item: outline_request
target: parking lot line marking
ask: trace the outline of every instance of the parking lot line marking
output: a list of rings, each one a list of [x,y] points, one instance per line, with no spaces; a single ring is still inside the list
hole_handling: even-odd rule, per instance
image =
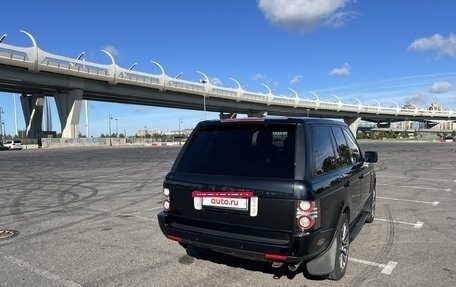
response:
[[[3,258],[8,261],[18,266],[29,270],[36,274],[53,281],[57,282],[58,285],[61,285],[67,287],[83,287],[80,284],[73,282],[69,280],[63,279],[59,276],[48,271],[37,267],[15,257],[7,255],[3,255]]]
[[[375,218],[375,220],[387,222],[391,222],[401,224],[410,225],[417,229],[421,229],[424,224],[423,222],[410,223],[408,222],[397,221],[385,219]]]
[[[381,272],[381,273],[389,275],[391,274],[397,265],[398,263],[394,261],[389,261],[383,268]]]
[[[418,189],[429,190],[446,191],[451,191],[451,189],[433,188],[427,187],[409,186],[401,186],[390,184],[381,184],[377,183],[377,185],[386,186],[393,186],[403,188]]]
[[[381,175],[382,178],[386,178],[403,179],[412,179],[419,180],[422,178],[416,178],[404,176],[393,176]],[[456,180],[450,179],[443,179],[433,178],[429,178],[425,177],[427,178],[423,178],[423,180],[430,181],[443,181],[456,182]]]
[[[161,206],[157,206],[159,207],[155,207],[148,210],[153,210],[151,211],[155,210],[158,210],[164,208]]]
[[[393,271],[398,263],[394,261],[390,261],[386,264],[377,263],[359,259],[349,257],[349,261],[350,261],[363,264],[377,267],[382,268],[381,273],[383,274],[390,275]]]
[[[420,201],[414,200],[402,199],[386,197],[380,197],[378,196],[375,198],[380,199],[390,200],[403,201],[417,203],[427,204],[431,204],[432,206],[436,206],[441,202],[436,201],[432,202],[428,201]]]

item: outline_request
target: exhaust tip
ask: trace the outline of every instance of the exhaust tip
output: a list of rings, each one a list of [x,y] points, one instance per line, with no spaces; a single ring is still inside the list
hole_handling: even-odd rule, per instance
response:
[[[299,262],[297,263],[289,264],[288,267],[289,270],[293,272],[294,272],[299,268],[302,263],[303,262]]]
[[[273,261],[275,262],[272,263],[272,267],[275,268],[279,268],[283,266],[284,262]]]

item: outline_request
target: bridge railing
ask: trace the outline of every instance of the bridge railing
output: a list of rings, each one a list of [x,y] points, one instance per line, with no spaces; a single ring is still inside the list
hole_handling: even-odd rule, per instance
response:
[[[117,65],[111,55],[107,53],[111,58],[112,63],[108,65],[95,63],[53,54],[46,52],[37,47],[32,36],[25,32],[31,38],[34,46],[30,47],[21,47],[0,43],[0,64],[22,67],[36,73],[41,71],[59,73],[79,77],[106,81],[114,85],[118,83],[143,86],[162,90],[167,90],[204,96],[230,99],[238,101],[244,101],[267,105],[275,105],[307,109],[339,111],[348,112],[356,114],[395,115],[409,116],[413,118],[414,116],[443,117],[451,118],[456,117],[456,113],[452,111],[425,110],[421,109],[405,109],[388,107],[357,104],[352,104],[339,102],[329,102],[318,99],[312,100],[295,97],[289,97],[274,95],[271,91],[267,94],[248,91],[241,88],[235,89],[217,86],[210,83],[194,82],[167,76],[162,69],[162,74],[156,75],[123,68]]]
[[[29,68],[28,67],[31,65],[32,61],[29,56],[30,52],[31,54],[30,48],[18,47],[6,44],[1,43],[0,46],[0,63],[16,66]]]

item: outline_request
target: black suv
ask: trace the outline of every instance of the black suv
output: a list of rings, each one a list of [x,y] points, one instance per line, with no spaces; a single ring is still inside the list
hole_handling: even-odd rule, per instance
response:
[[[248,118],[200,122],[179,154],[170,172],[165,178],[163,192],[163,211],[157,214],[161,230],[170,239],[179,242],[184,248],[193,247],[208,249],[244,258],[272,262],[273,267],[279,267],[286,263],[291,271],[295,271],[304,262],[310,275],[338,280],[344,276],[348,260],[350,240],[357,234],[365,222],[374,221],[376,193],[376,176],[371,162],[377,162],[377,152],[369,151],[363,155],[353,135],[345,124],[337,121],[307,118]]]

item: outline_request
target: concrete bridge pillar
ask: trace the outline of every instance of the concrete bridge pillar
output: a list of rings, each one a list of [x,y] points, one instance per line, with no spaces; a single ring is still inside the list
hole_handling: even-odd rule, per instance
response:
[[[68,93],[56,94],[55,99],[61,125],[62,133],[62,138],[77,138],[79,131],[79,123],[83,91],[79,89],[69,91]]]
[[[32,138],[36,139],[42,137],[42,119],[43,115],[44,95],[40,94],[26,95],[28,94],[22,94],[20,98],[21,103],[25,121],[26,125],[26,138]]]
[[[344,117],[344,121],[349,127],[355,137],[357,136],[357,131],[361,121],[361,117],[352,117],[354,118],[348,117]]]

